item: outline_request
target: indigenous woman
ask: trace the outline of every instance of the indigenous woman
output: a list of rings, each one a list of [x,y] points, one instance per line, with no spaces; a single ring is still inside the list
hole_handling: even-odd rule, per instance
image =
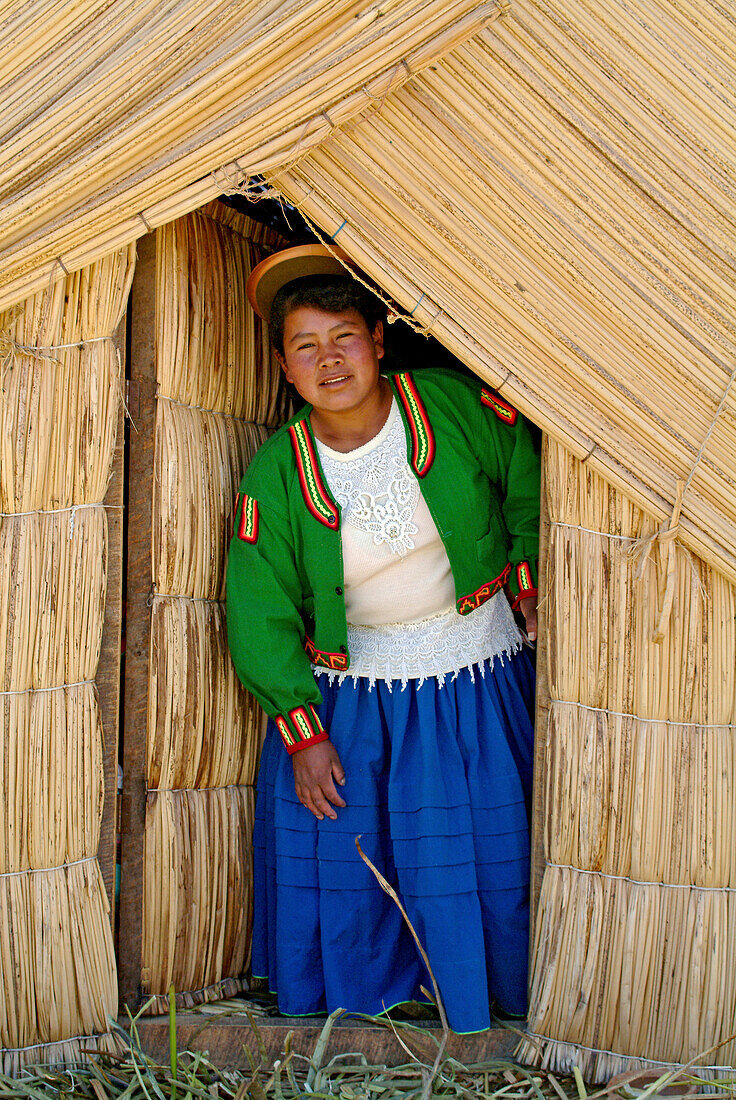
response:
[[[228,639],[238,675],[270,715],[259,773],[255,838],[253,974],[267,977],[285,1015],[324,1013],[336,1009],[375,1014],[405,1001],[424,1000],[430,979],[400,912],[360,857],[355,841],[395,888],[430,959],[451,1028],[462,1033],[488,1028],[492,1001],[508,1014],[525,1013],[528,939],[528,806],[531,771],[533,672],[506,591],[525,614],[528,636],[536,637],[535,562],[538,542],[539,464],[527,428],[515,409],[489,388],[450,370],[430,369],[381,373],[384,351],[379,303],[320,245],[288,249],[259,264],[249,280],[249,298],[268,322],[279,363],[306,405],[260,448],[243,479],[236,505],[227,584]]]

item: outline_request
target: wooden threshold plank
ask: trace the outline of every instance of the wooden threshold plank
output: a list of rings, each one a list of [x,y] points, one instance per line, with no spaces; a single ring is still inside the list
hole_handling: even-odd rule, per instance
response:
[[[258,1036],[242,1017],[213,1020],[202,1014],[179,1012],[177,1016],[177,1050],[209,1051],[209,1057],[218,1068],[226,1070],[247,1070],[249,1066],[245,1048],[259,1059],[259,1038],[265,1046],[267,1064],[282,1056],[287,1035],[291,1032],[290,1048],[296,1053],[311,1057],[325,1021],[318,1018],[266,1018],[257,1020]],[[363,1021],[345,1020],[337,1023],[333,1028],[323,1060],[323,1065],[337,1054],[356,1052],[363,1053],[369,1063],[390,1066],[406,1064],[410,1059],[389,1027],[367,1026]],[[487,1031],[465,1035],[449,1034],[446,1053],[466,1065],[498,1058],[511,1058],[520,1037],[519,1032],[504,1028],[492,1028]],[[169,1022],[167,1017],[144,1017],[135,1022],[142,1047],[149,1057],[161,1064],[169,1063]],[[433,1063],[441,1033],[439,1025],[425,1025],[416,1030],[401,1033],[404,1040],[422,1061]],[[120,1020],[121,1027],[126,1027],[126,1021]]]

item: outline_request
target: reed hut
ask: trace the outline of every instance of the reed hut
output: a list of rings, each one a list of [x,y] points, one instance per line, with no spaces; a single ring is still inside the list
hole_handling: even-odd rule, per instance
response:
[[[172,988],[185,1004],[241,989],[248,956],[250,815],[261,718],[228,666],[221,602],[227,513],[241,469],[285,409],[264,336],[244,301],[250,266],[280,243],[274,232],[216,200],[222,195],[281,197],[327,242],[338,242],[387,295],[404,322],[439,341],[544,430],[543,621],[538,705],[531,1005],[524,1059],[601,1080],[623,1068],[686,1062],[702,1052],[714,1075],[736,1067],[736,515],[736,415],[734,293],[736,18],[717,0],[488,0],[246,0],[37,1],[5,9],[3,27],[0,289],[0,716],[4,812],[0,821],[0,1042],[5,1070],[103,1045],[119,993],[162,1011]],[[119,738],[124,765],[121,917],[114,931],[114,806]],[[121,677],[122,581],[127,585],[126,654]],[[126,399],[131,421],[126,459],[121,420]]]

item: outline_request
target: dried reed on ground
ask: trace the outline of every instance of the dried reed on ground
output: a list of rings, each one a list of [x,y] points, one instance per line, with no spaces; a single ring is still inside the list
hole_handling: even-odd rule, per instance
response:
[[[106,587],[107,519],[102,503],[111,470],[121,389],[120,364],[111,339],[126,305],[134,264],[134,249],[127,248],[65,279],[0,317],[0,356],[3,392],[0,407],[0,537],[0,772],[5,804],[0,830],[0,1037],[4,1069],[14,1071],[44,1055],[75,1056],[83,1045],[96,1043],[117,1003],[116,972],[107,897],[96,860],[103,796],[101,721],[93,681],[99,657]]]
[[[191,1004],[240,989],[250,942],[252,790],[262,735],[262,712],[236,679],[227,648],[223,600],[229,522],[242,472],[270,431],[283,418],[285,399],[278,367],[272,362],[266,334],[247,303],[244,287],[251,267],[279,243],[275,234],[219,202],[161,229],[157,236],[157,408],[152,547],[154,588],[148,718],[148,802],[145,847],[143,988],[155,995],[147,1011],[164,1011],[172,979],[179,1004]]]
[[[534,946],[529,1039],[520,1048],[521,1057],[555,1068],[578,1064],[587,1078],[601,1081],[635,1064],[637,1059],[680,1063],[730,1037],[736,1012],[736,887],[734,790],[736,774],[733,739],[736,728],[736,588],[682,548],[651,541],[656,525],[560,445],[546,441],[545,467],[551,531],[548,558],[549,591],[544,605],[549,635],[548,683],[551,698],[545,751],[545,869]],[[672,601],[660,644],[652,640],[669,589]],[[732,1065],[736,1048],[731,1042],[714,1053],[715,1064]]]

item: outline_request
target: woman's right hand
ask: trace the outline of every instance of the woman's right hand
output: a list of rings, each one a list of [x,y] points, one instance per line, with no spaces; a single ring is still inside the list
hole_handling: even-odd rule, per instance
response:
[[[297,752],[291,756],[293,767],[296,793],[299,800],[319,821],[326,816],[335,821],[338,815],[333,807],[345,807],[346,803],[337,792],[335,784],[345,785],[345,774],[337,752],[331,741],[326,740]]]

